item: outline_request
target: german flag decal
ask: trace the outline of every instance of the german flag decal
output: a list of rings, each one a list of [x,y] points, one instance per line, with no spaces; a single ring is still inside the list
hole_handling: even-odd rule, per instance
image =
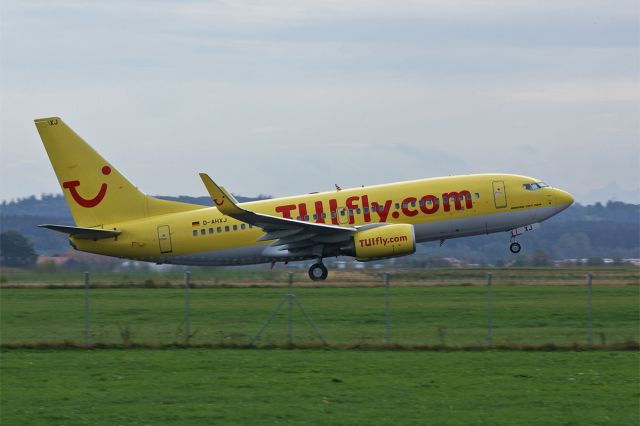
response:
[[[195,221],[193,222],[192,223],[192,227],[196,227],[200,226],[200,222],[199,221]]]

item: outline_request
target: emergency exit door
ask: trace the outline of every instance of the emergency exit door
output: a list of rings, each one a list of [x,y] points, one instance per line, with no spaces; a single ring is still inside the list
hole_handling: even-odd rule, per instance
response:
[[[158,226],[157,232],[158,230],[158,237],[160,252],[164,254],[172,252],[172,248],[170,231],[170,227],[168,225]]]
[[[504,181],[493,181],[493,188],[495,207],[498,208],[507,208],[507,200],[505,188]]]

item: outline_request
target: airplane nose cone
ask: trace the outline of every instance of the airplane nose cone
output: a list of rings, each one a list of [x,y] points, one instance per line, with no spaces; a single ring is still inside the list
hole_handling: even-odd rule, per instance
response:
[[[572,195],[569,193],[565,191],[561,190],[555,190],[557,191],[555,195],[556,200],[557,204],[562,205],[564,205],[568,207],[574,203],[574,199]]]

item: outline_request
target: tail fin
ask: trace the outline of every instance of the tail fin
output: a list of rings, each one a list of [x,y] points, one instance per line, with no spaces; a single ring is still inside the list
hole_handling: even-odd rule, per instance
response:
[[[95,151],[58,117],[35,119],[36,126],[63,191],[76,225],[82,227],[92,227],[135,219],[170,213],[199,209],[204,207],[196,205],[162,200],[145,195],[134,186],[115,168]]]

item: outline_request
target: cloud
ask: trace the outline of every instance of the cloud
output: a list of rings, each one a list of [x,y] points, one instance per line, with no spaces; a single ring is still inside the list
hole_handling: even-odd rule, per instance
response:
[[[571,190],[636,180],[640,107],[638,91],[639,58],[637,6],[635,2],[563,1],[384,1],[380,0],[304,1],[116,1],[108,3],[88,1],[6,1],[0,17],[0,85],[1,199],[59,190],[32,123],[34,117],[59,115],[147,192],[169,194],[203,194],[197,171],[208,171],[238,193],[284,195],[331,187],[335,180],[345,186],[461,173],[501,171],[534,175]]]

